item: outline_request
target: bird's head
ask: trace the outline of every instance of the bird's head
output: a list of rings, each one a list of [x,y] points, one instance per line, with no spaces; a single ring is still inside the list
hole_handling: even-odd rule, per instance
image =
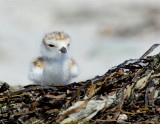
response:
[[[66,33],[62,32],[51,32],[53,33],[49,33],[45,35],[43,39],[41,51],[42,55],[50,58],[54,58],[66,55],[68,52],[70,44],[71,39],[70,38]]]

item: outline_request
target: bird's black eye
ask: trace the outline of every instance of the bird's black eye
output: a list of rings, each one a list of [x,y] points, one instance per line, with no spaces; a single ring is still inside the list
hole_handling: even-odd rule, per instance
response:
[[[55,45],[51,44],[48,45],[51,47],[55,47]]]
[[[69,47],[70,45],[71,44],[66,45]]]

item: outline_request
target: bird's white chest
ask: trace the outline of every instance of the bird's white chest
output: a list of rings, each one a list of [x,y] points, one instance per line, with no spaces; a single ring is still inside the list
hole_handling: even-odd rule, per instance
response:
[[[52,84],[56,83],[57,85],[57,83],[62,84],[66,84],[69,80],[70,82],[71,75],[70,77],[69,65],[67,60],[60,61],[56,61],[55,60],[51,61],[45,61],[44,64],[43,78],[46,82],[44,83]]]

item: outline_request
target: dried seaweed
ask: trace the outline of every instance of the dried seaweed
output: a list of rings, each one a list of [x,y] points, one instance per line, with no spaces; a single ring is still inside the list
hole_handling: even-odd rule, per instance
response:
[[[110,123],[158,123],[160,120],[160,57],[160,53],[156,55],[152,56],[146,56],[156,48],[160,44],[156,44],[151,47],[143,56],[138,59],[128,60],[121,64],[109,70],[108,72],[101,76],[97,76],[94,78],[83,82],[73,83],[68,85],[58,86],[52,86],[28,85],[21,89],[12,89],[5,83],[0,86],[0,123],[5,124],[26,124],[30,123],[34,124],[38,124],[71,123],[93,123],[97,124]]]

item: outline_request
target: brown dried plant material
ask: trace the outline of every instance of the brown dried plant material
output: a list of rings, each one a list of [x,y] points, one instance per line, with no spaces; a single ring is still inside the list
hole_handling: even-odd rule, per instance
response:
[[[61,116],[60,117],[57,121],[58,124],[61,120],[62,120],[67,116],[71,114],[79,111],[87,105],[88,101],[87,99],[86,101],[85,101],[79,106],[68,111]]]

